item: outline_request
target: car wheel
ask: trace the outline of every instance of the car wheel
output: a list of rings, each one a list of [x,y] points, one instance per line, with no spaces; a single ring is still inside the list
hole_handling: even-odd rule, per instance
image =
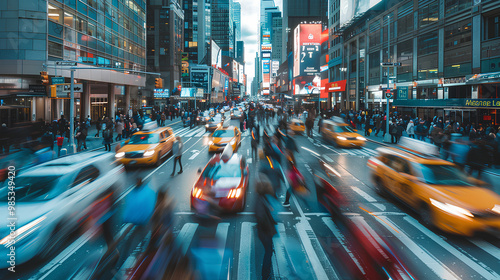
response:
[[[432,228],[434,227],[434,223],[433,214],[428,204],[423,203],[419,210],[419,214],[422,221],[424,225],[428,228]]]
[[[387,197],[387,191],[384,186],[381,178],[379,177],[377,177],[374,179],[375,183],[375,187],[377,194],[378,194],[383,197]]]
[[[161,164],[161,153],[158,153],[158,155],[155,163],[154,166],[157,167]]]

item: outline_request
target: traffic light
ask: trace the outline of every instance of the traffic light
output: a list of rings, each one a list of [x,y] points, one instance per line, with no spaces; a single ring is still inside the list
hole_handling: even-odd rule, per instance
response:
[[[40,72],[41,80],[43,85],[47,85],[49,84],[49,80],[48,73],[46,71],[42,71]]]
[[[163,79],[161,78],[155,78],[155,88],[163,88]]]

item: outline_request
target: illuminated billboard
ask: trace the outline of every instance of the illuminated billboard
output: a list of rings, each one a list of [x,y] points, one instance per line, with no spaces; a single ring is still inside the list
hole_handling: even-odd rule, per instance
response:
[[[232,77],[234,82],[237,82],[239,77],[238,74],[239,67],[239,63],[235,60],[233,60],[232,63]]]
[[[294,54],[293,77],[304,76],[314,76],[320,72],[321,42],[321,24],[299,24],[294,31]]]
[[[268,58],[263,58],[262,61],[262,83],[263,90],[269,90],[270,84],[270,76],[271,60]]]
[[[293,91],[294,95],[301,95],[320,94],[321,92],[322,85],[322,81],[319,75],[320,74],[313,76],[301,76],[294,78],[293,83]]]
[[[244,67],[243,65],[239,65],[239,73],[238,82],[242,84],[244,84]]]
[[[262,31],[262,41],[261,41],[263,45],[266,44],[271,44],[271,33],[270,29],[266,28],[265,27]]]
[[[374,6],[382,0],[340,0],[340,25],[341,27],[345,25],[353,18],[361,15]]]
[[[181,55],[181,76],[185,78],[188,77],[189,77],[189,54],[186,52],[182,52]]]
[[[222,51],[220,47],[214,42],[216,41],[211,40],[211,66],[215,68],[221,68],[222,66]]]

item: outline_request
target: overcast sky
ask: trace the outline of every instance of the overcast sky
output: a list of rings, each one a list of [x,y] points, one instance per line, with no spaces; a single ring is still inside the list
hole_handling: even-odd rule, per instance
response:
[[[260,14],[260,0],[240,0],[234,2],[241,2],[241,35],[244,42],[245,52],[245,71],[247,75],[247,90],[250,94],[251,87],[251,83],[254,77],[255,71],[255,67],[254,62],[255,58],[255,54],[258,50],[258,33]],[[280,7],[280,11],[282,11],[282,0],[275,0],[275,4]]]

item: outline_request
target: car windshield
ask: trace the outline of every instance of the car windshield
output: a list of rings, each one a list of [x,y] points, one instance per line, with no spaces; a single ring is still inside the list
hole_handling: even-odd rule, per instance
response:
[[[349,132],[351,133],[354,132],[352,128],[348,126],[334,126],[334,132],[338,133]]]
[[[238,164],[233,164],[225,163],[221,161],[221,162],[216,164],[207,166],[203,174],[203,177],[208,178],[210,178],[214,180],[219,180],[217,179],[224,178],[241,177],[241,172],[240,165]]]
[[[51,199],[57,195],[52,191],[61,177],[61,176],[45,176],[29,176],[19,177],[15,179],[15,186],[16,202],[24,202],[43,201]],[[9,186],[7,182],[6,182],[0,190],[0,201],[4,202],[8,201],[8,192],[10,192]]]
[[[209,122],[215,122],[213,123],[217,122],[220,122],[221,120],[219,116],[217,116],[215,117],[210,119]]]
[[[158,134],[136,134],[132,136],[128,144],[155,144],[159,142],[159,138]]]
[[[461,186],[472,186],[464,172],[452,165],[435,165],[423,164],[414,169],[420,170],[420,173],[418,177],[422,177],[424,182],[428,184],[436,185]]]
[[[212,137],[234,137],[234,131],[232,130],[217,130],[213,133]]]

